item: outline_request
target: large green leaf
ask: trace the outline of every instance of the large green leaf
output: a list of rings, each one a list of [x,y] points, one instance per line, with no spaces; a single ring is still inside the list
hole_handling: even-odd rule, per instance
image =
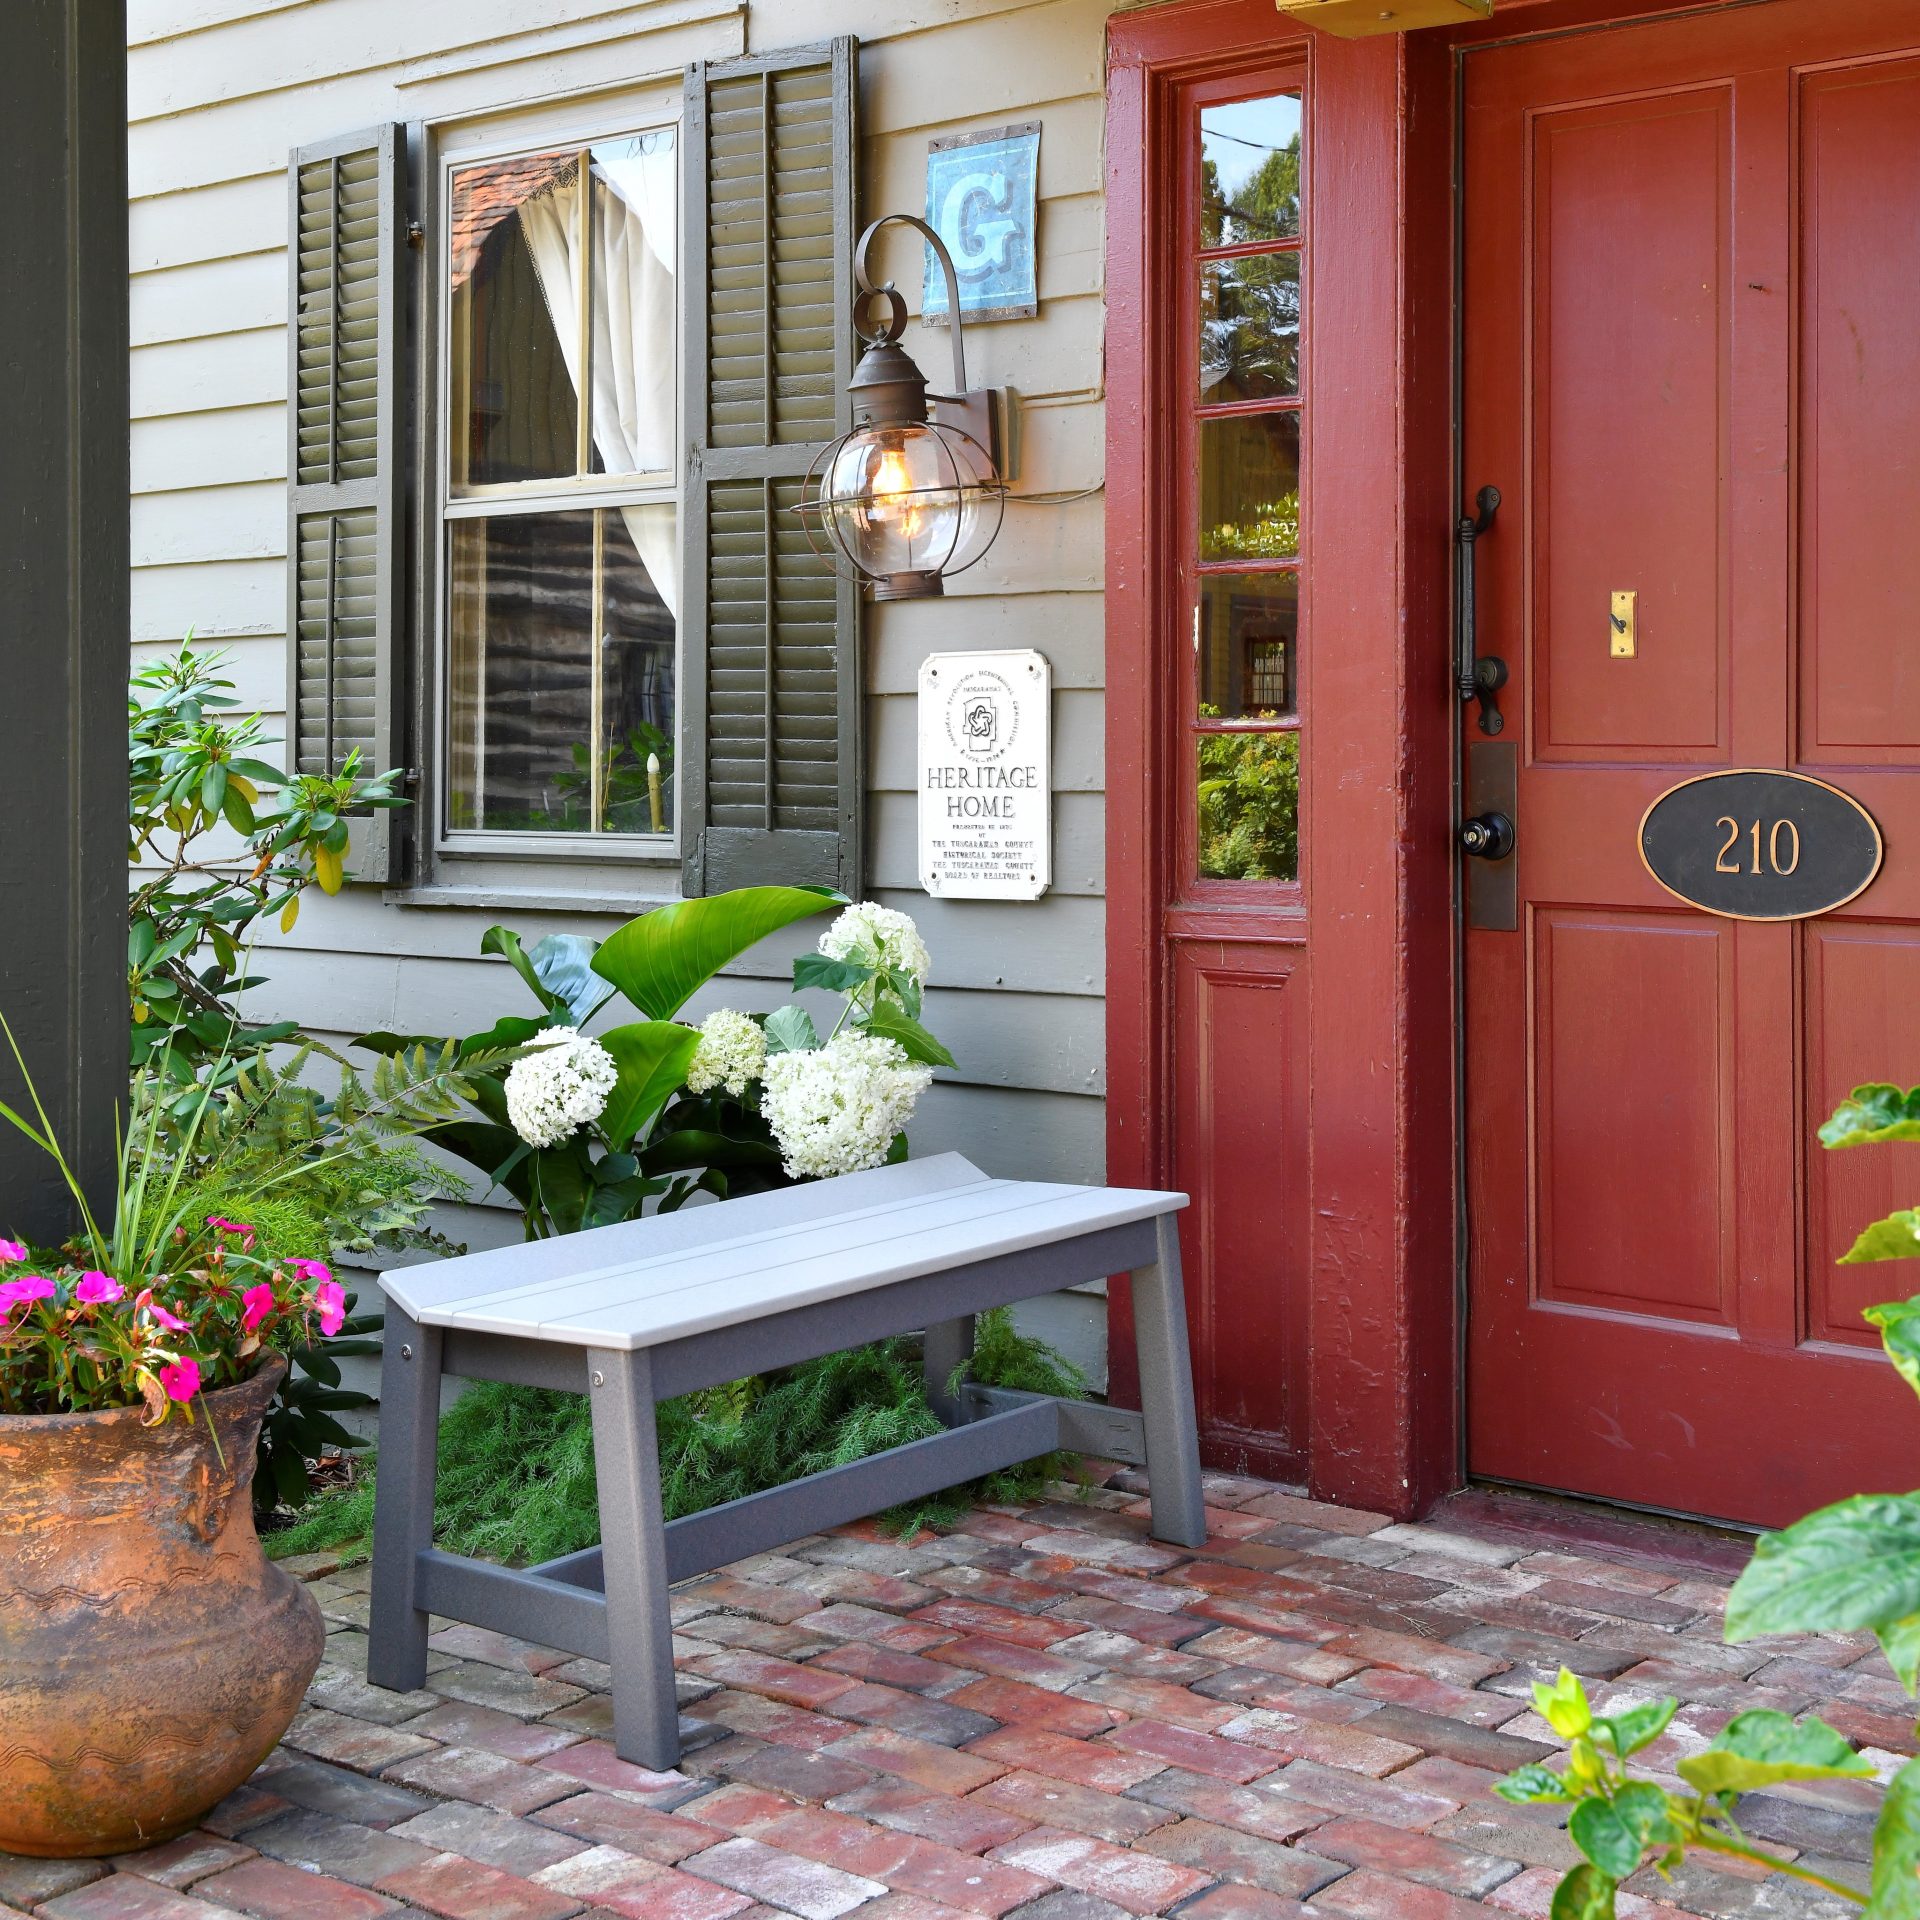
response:
[[[889,1001],[882,1000],[865,1017],[862,1024],[872,1033],[894,1040],[911,1060],[933,1066],[955,1067],[957,1063],[950,1051],[917,1021],[910,1018]]]
[[[669,1020],[708,979],[765,937],[800,919],[848,904],[846,897],[831,889],[807,887],[755,887],[678,902],[637,917],[616,931],[595,954],[592,968],[653,1020]]]
[[[647,1021],[612,1029],[599,1038],[619,1068],[619,1079],[600,1121],[607,1140],[622,1147],[654,1118],[684,1083],[700,1038],[696,1030],[671,1021]]]
[[[820,1044],[819,1034],[807,1010],[789,1004],[776,1009],[765,1018],[764,1032],[769,1054],[815,1050]]]
[[[1920,1394],[1920,1297],[1901,1302],[1884,1303],[1864,1310],[1863,1318],[1880,1329],[1884,1350],[1908,1385]]]
[[[1841,1734],[1813,1716],[1797,1721],[1773,1709],[1758,1709],[1735,1716],[1706,1751],[1680,1759],[1676,1772],[1698,1791],[1711,1794],[1743,1793],[1783,1781],[1873,1775],[1872,1763],[1856,1752]]]
[[[1724,1632],[1729,1643],[1787,1633],[1879,1629],[1920,1611],[1920,1495],[1860,1495],[1813,1513],[1783,1532],[1763,1537],[1729,1597]]]
[[[592,972],[597,943],[581,936],[560,934],[544,936],[530,952],[523,949],[519,935],[498,924],[486,930],[480,951],[503,955],[546,1007],[581,1027],[612,993],[612,986]]]
[[[1906,1208],[1863,1229],[1850,1249],[1841,1257],[1840,1264],[1857,1264],[1920,1257],[1920,1211]]]
[[[1906,1092],[1889,1084],[1870,1084],[1855,1088],[1850,1096],[1818,1131],[1823,1146],[1833,1149],[1892,1141],[1920,1139],[1920,1087]]]
[[[1616,1920],[1615,1881],[1595,1866],[1584,1862],[1570,1871],[1557,1886],[1551,1902],[1549,1920]]]
[[[1920,1920],[1920,1761],[1909,1761],[1889,1785],[1875,1828],[1870,1898],[1861,1920]]]
[[[1611,1799],[1595,1797],[1580,1801],[1569,1820],[1569,1835],[1602,1874],[1617,1883],[1636,1871],[1649,1845],[1668,1846],[1677,1836],[1664,1790],[1648,1781],[1633,1781],[1619,1787]]]

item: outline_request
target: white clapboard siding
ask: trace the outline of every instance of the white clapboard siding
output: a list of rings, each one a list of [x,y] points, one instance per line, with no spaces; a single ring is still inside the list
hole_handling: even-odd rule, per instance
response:
[[[940,600],[871,608],[866,630],[870,895],[916,915],[936,957],[927,1017],[961,1062],[929,1091],[911,1129],[916,1154],[959,1150],[990,1173],[1094,1184],[1104,1178],[1103,306],[1103,32],[1116,0],[129,0],[134,652],[144,660],[195,636],[226,649],[241,699],[280,733],[284,689],[286,155],[290,147],[392,118],[489,139],[545,138],[556,101],[573,125],[671,106],[685,61],[860,35],[863,210],[920,210],[928,139],[1040,120],[1040,315],[968,330],[969,374],[1020,392],[1018,488],[1085,498],[1010,505],[998,544]],[[316,1029],[469,1030],[521,1005],[523,992],[504,965],[477,953],[488,924],[603,937],[617,921],[595,869],[551,864],[510,886],[479,880],[435,907],[393,905],[373,887],[308,898],[291,938],[263,938],[253,1013],[299,1017]],[[914,686],[926,653],[1038,646],[1055,668],[1055,890],[1034,904],[930,901],[917,891]],[[802,926],[764,943],[689,1006],[764,1009],[788,997],[791,960],[818,932]],[[1104,1300],[1083,1291],[1022,1312],[1102,1381]],[[922,275],[914,242],[892,235],[882,258],[917,309]],[[928,368],[945,370],[949,335],[911,323],[906,343]],[[512,1215],[467,1209],[493,1233],[510,1232]]]

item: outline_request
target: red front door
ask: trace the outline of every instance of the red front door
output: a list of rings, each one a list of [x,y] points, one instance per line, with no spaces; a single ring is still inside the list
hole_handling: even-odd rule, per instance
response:
[[[1910,0],[1770,0],[1756,6],[1471,53],[1466,58],[1464,481],[1505,495],[1479,556],[1479,647],[1510,665],[1502,700],[1517,778],[1517,926],[1466,933],[1470,1467],[1475,1473],[1746,1522],[1778,1524],[1846,1493],[1910,1486],[1920,1470],[1920,1419],[1859,1311],[1920,1287],[1920,1268],[1835,1266],[1860,1224],[1920,1197],[1920,1148],[1822,1155],[1813,1131],[1848,1087],[1866,1079],[1920,1079],[1920,8]],[[1785,924],[1718,918],[1677,904],[1642,866],[1637,829],[1648,804],[1682,779],[1724,767],[1804,770],[1854,794],[1881,822],[1888,858],[1866,893],[1828,917]],[[1614,595],[1631,593],[1635,651],[1615,650]]]

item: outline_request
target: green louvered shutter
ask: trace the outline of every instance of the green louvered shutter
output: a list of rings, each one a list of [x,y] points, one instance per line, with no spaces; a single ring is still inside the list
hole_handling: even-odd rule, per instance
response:
[[[682,805],[688,894],[773,882],[828,884],[856,894],[860,885],[860,675],[858,591],[814,556],[795,508],[813,457],[852,422],[846,390],[855,349],[849,302],[854,200],[857,42],[843,40],[687,70],[682,344],[687,465],[682,519],[684,703]]]
[[[403,586],[404,382],[402,280],[406,241],[405,128],[390,124],[295,150],[289,167],[289,449],[287,754],[291,771],[336,773],[353,750],[368,773],[392,768],[401,758],[399,660]],[[382,882],[399,877],[398,810],[382,810],[354,820],[349,865],[356,880]]]

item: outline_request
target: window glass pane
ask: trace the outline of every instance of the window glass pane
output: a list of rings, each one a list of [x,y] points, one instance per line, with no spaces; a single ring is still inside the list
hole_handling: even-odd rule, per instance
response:
[[[1206,247],[1244,244],[1292,237],[1300,232],[1301,196],[1302,101],[1296,93],[1204,108],[1201,113],[1202,179],[1201,244]]]
[[[1298,576],[1294,574],[1203,574],[1198,632],[1199,712],[1203,719],[1289,719],[1297,713]]]
[[[578,302],[570,278],[577,249],[578,156],[556,152],[464,169],[454,174],[451,219],[451,351],[450,468],[455,485],[483,485],[571,476],[578,470],[574,364],[579,356]]]
[[[1299,553],[1299,483],[1300,415],[1292,412],[1204,419],[1199,424],[1200,559],[1290,559]]]
[[[1246,400],[1295,397],[1299,393],[1300,301],[1300,254],[1290,251],[1209,261],[1201,265],[1199,398],[1202,405],[1228,404]]]
[[[670,472],[676,465],[675,273],[678,181],[674,130],[660,129],[591,147],[592,214],[589,283],[593,317],[590,470],[597,473]]]
[[[460,519],[451,527],[450,826],[470,829],[645,833],[671,830],[674,787],[674,617],[655,581],[671,583],[676,514],[670,505]]]
[[[1257,732],[1249,730],[1197,734],[1198,870],[1202,878],[1292,881],[1298,878],[1299,731]]]

